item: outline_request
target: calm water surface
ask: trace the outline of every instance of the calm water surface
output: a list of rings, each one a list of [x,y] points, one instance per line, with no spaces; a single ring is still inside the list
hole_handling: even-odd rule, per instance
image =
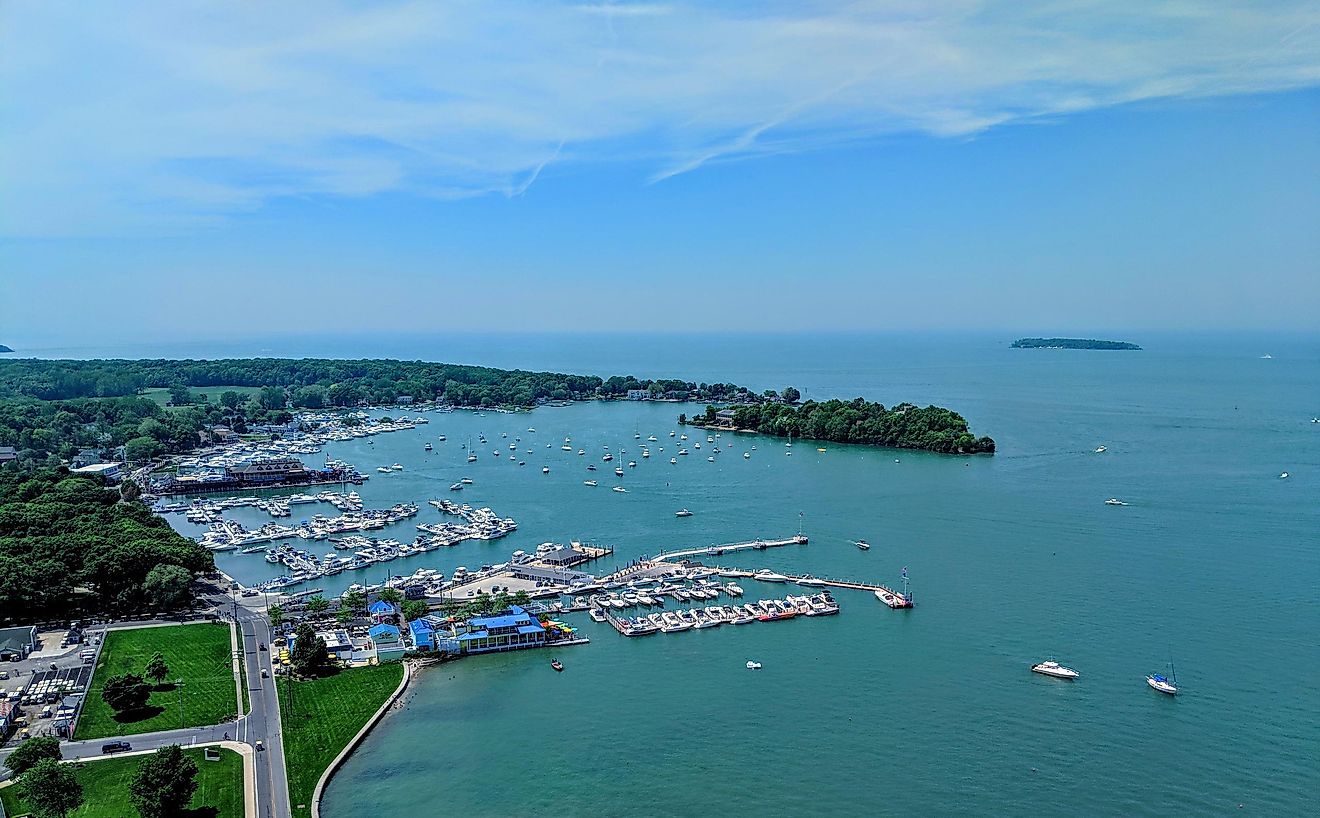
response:
[[[434,414],[428,427],[327,448],[373,475],[361,493],[370,507],[442,495],[462,475],[476,481],[461,497],[518,519],[516,535],[389,564],[390,573],[491,563],[547,540],[585,539],[615,545],[620,561],[656,550],[795,533],[801,516],[812,544],[729,559],[746,565],[895,583],[906,565],[918,607],[892,612],[865,593],[840,591],[841,616],[626,639],[580,615],[575,622],[593,643],[559,652],[568,670],[554,674],[545,651],[474,658],[422,673],[402,710],[387,717],[329,786],[323,808],[328,818],[365,814],[604,815],[966,814],[1026,814],[1057,806],[1093,815],[1212,814],[1315,814],[1320,804],[1320,426],[1320,346],[1315,339],[1164,341],[1136,354],[1016,350],[986,339],[821,338],[438,341],[360,352],[609,374],[675,375],[775,389],[792,383],[810,397],[841,396],[950,405],[999,442],[1000,455],[972,459],[798,442],[786,458],[782,441],[725,434],[718,463],[705,462],[708,445],[671,467],[675,405],[590,404],[517,415]],[[640,452],[633,432],[660,437],[649,460],[622,478],[630,493],[607,491],[615,476],[603,468],[598,489],[584,487],[586,459],[558,450],[565,435],[598,459],[603,445]],[[1174,700],[1147,689],[1143,675],[1164,669],[1172,652],[1183,693]],[[1081,670],[1071,685],[1030,674],[1027,665],[1051,655]],[[272,573],[260,557],[226,554],[220,566],[249,581]],[[483,431],[490,440],[477,464],[466,464],[461,443]],[[490,454],[519,435],[523,468]],[[411,539],[414,523],[439,517],[430,507],[388,535]],[[786,588],[748,581],[748,598],[781,596]],[[374,577],[343,575],[323,584],[328,593]],[[376,476],[373,467],[397,461],[405,472]],[[848,542],[860,536],[874,545],[863,553]]]

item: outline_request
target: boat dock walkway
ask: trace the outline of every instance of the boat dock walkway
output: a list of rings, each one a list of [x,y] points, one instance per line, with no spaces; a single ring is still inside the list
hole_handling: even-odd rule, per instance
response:
[[[733,551],[746,550],[763,550],[768,548],[792,545],[806,545],[810,539],[805,535],[799,534],[789,538],[773,540],[757,539],[751,541],[686,549],[667,553],[662,552],[651,560],[655,562],[664,562],[685,557],[698,555],[719,556]]]

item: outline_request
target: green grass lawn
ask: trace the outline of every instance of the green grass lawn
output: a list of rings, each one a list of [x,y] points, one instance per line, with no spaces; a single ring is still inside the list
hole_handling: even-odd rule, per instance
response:
[[[295,817],[310,815],[311,798],[319,778],[338,754],[399,685],[403,674],[402,664],[393,664],[344,670],[333,676],[307,681],[276,680],[280,695],[283,735],[290,799]]]
[[[232,654],[229,626],[218,623],[201,623],[109,632],[85,699],[84,711],[76,727],[76,739],[91,739],[215,724],[235,716],[238,707],[232,669]],[[166,686],[175,679],[183,679],[183,688],[153,691],[146,711],[119,720],[101,698],[101,690],[107,678],[129,672],[141,674],[155,651],[161,653],[170,671]]]
[[[146,756],[109,758],[80,764],[77,776],[84,789],[83,806],[69,814],[68,818],[122,818],[139,814],[130,799],[129,785],[138,765]],[[221,750],[221,761],[205,762],[201,748],[184,751],[197,762],[199,786],[190,805],[192,818],[241,818],[244,814],[244,796],[242,758],[236,752]],[[28,808],[16,794],[14,786],[0,788],[0,799],[9,818],[30,814]]]
[[[195,400],[201,394],[207,395],[209,403],[218,404],[222,393],[228,391],[236,392],[245,400],[251,395],[259,393],[263,387],[257,386],[214,386],[210,387],[191,387],[190,391]],[[164,407],[171,399],[169,388],[164,387],[145,389],[140,396],[154,401]]]

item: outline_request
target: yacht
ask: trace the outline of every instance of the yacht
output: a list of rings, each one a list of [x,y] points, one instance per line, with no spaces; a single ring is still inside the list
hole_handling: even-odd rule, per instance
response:
[[[742,588],[733,582],[729,582],[725,587],[725,591],[730,595],[735,597],[740,596],[744,593]]]
[[[803,586],[816,587],[826,587],[826,582],[810,575],[805,575],[796,581],[796,584]]]
[[[450,491],[460,491],[463,489],[463,485],[460,483],[455,483],[450,486]]]
[[[1061,679],[1074,680],[1078,678],[1080,674],[1076,670],[1063,666],[1052,660],[1047,660],[1031,666],[1031,670],[1036,673]]]
[[[578,449],[577,451],[577,455],[580,456],[584,456],[586,453],[584,449]]]
[[[1105,501],[1105,505],[1116,506],[1126,506],[1127,503],[1116,498],[1110,498]]]
[[[619,493],[625,493],[628,491],[622,486],[614,486],[612,490]]]
[[[1107,450],[1104,445],[1100,445],[1094,449],[1094,453],[1103,453]]]
[[[648,450],[643,449],[641,456],[645,459],[650,457],[651,456],[649,450]]]
[[[404,468],[402,464],[398,463],[391,464],[392,469],[396,471],[400,471]]]
[[[685,508],[683,508],[675,513],[676,517],[688,517],[693,516],[693,512]]]
[[[445,442],[447,439],[446,435],[442,434],[438,436],[438,440],[441,442]]]
[[[629,461],[628,465],[630,469],[631,468],[635,468],[637,465],[636,461]]]
[[[596,480],[586,480],[583,485],[594,487],[598,485]]]
[[[648,442],[657,442],[658,438],[654,435],[650,435],[647,439]],[[1318,420],[1314,422],[1320,422],[1320,420]]]
[[[600,608],[592,607],[589,611],[589,615],[593,621],[600,623],[604,623],[606,620],[605,614]]]
[[[788,577],[784,575],[771,571],[768,569],[764,569],[753,575],[753,578],[761,581],[774,582],[784,582],[788,581]]]
[[[376,469],[378,473],[389,473],[393,470],[388,467],[381,466]]]

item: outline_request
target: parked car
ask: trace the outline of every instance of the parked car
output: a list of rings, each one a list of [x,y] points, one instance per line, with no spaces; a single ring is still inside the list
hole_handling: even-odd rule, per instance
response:
[[[102,754],[109,754],[131,750],[131,746],[129,742],[120,740],[122,741],[113,741],[102,745]]]

